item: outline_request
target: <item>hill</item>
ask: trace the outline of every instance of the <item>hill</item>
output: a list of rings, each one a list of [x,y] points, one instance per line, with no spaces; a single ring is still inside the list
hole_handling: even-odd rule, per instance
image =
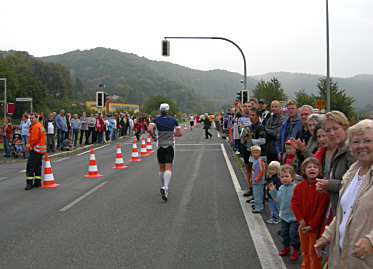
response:
[[[45,61],[59,63],[70,69],[72,76],[82,80],[87,96],[93,97],[99,83],[104,83],[107,87],[109,93],[118,95],[130,102],[142,102],[145,96],[152,94],[160,94],[171,98],[180,103],[183,111],[200,111],[202,106],[204,111],[211,111],[225,106],[232,103],[237,93],[242,87],[242,74],[222,70],[200,71],[162,61],[154,61],[132,54],[121,52],[117,50],[102,48],[96,48],[91,50],[69,52],[61,55],[51,56],[40,58]],[[247,83],[250,93],[260,79],[268,80],[274,77],[278,78],[287,95],[293,99],[295,92],[303,89],[308,93],[316,93],[318,80],[322,75],[298,73],[278,72],[249,77]],[[348,78],[332,77],[337,82],[341,89],[346,89],[346,95],[354,97],[356,109],[362,108],[370,103],[366,96],[373,93],[373,75],[363,74]]]

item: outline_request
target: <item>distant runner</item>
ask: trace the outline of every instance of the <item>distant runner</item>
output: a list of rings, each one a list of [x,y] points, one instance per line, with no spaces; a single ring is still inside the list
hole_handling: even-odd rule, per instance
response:
[[[174,158],[174,136],[178,137],[182,136],[182,131],[176,119],[168,115],[169,105],[165,103],[161,103],[160,108],[161,116],[154,118],[148,127],[148,132],[156,143],[158,148],[157,153],[157,157],[160,170],[159,174],[163,186],[161,187],[160,192],[163,200],[168,202],[168,186],[170,182],[172,174],[172,166]],[[157,128],[157,132],[158,136],[155,136],[154,130],[155,126]]]
[[[192,132],[192,130],[194,125],[195,119],[193,115],[191,115],[190,118],[190,128]]]

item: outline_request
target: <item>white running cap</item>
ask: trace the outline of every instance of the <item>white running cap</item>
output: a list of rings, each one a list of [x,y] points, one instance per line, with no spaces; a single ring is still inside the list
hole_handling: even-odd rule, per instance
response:
[[[169,109],[169,105],[166,103],[162,103],[160,106],[160,111],[168,111]]]

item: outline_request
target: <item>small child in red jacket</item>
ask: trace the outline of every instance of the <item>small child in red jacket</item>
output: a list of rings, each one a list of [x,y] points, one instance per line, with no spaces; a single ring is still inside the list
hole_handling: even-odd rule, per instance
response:
[[[302,257],[303,257],[302,268],[322,268],[321,260],[317,257],[314,246],[318,236],[319,238],[324,229],[326,210],[329,204],[329,194],[325,193],[321,194],[316,191],[316,178],[321,177],[322,170],[320,162],[314,157],[305,159],[301,166],[301,175],[305,180],[297,184],[294,190],[291,205],[292,210],[299,224],[299,235],[303,252]]]
[[[146,130],[145,129],[144,125],[135,119],[134,122],[133,132],[134,130],[135,132],[135,136],[136,134],[137,141],[139,141],[141,136],[141,129],[142,129]]]

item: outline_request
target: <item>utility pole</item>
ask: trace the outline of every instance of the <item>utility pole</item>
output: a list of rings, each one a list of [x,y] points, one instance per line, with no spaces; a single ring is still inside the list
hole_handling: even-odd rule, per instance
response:
[[[243,84],[244,90],[248,90],[247,87],[247,76],[246,65],[246,61],[245,56],[241,48],[234,42],[226,38],[220,37],[164,37],[165,40],[170,39],[216,39],[223,40],[229,42],[237,47],[241,54],[243,58],[244,64],[244,75]],[[169,55],[169,50],[168,53]]]
[[[327,91],[326,101],[327,105],[327,112],[330,112],[330,75],[330,71],[329,52],[329,17],[328,4],[328,0],[326,0],[326,26],[327,44],[327,53],[326,51],[327,59],[327,85],[326,83]]]

